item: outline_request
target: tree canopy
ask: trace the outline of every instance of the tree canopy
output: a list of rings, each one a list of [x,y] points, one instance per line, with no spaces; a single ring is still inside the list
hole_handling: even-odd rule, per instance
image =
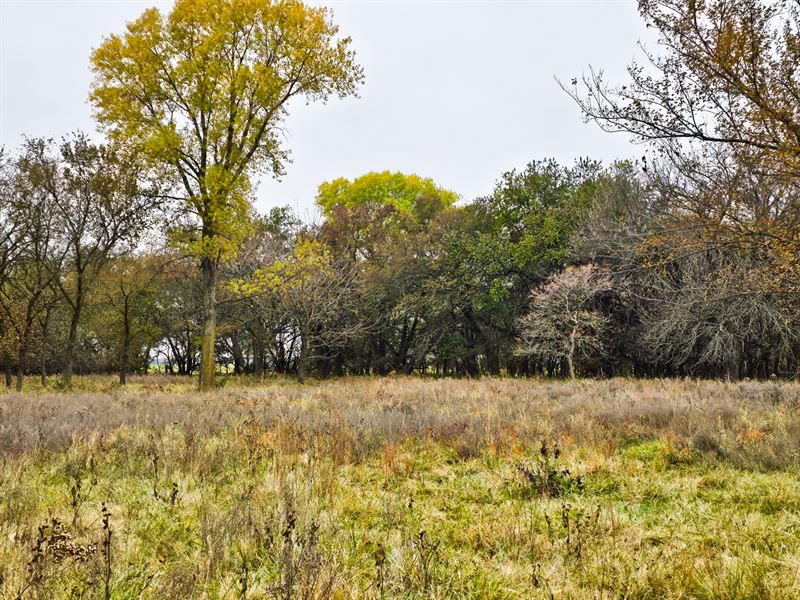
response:
[[[326,216],[331,217],[335,207],[349,208],[363,204],[389,205],[402,212],[415,211],[418,207],[418,203],[423,200],[434,201],[443,206],[450,206],[458,199],[458,195],[435,184],[433,180],[413,174],[405,174],[398,172],[371,172],[351,180],[340,178],[320,184],[316,201],[323,209]]]
[[[589,119],[609,131],[625,131],[647,146],[642,160],[603,164],[588,157],[568,164],[537,159],[499,173],[490,194],[466,199],[429,177],[387,170],[322,182],[315,197],[321,221],[306,224],[284,206],[259,215],[251,203],[258,175],[281,175],[289,158],[282,131],[292,100],[320,101],[355,94],[364,77],[347,38],[339,35],[330,10],[289,0],[177,0],[171,11],[147,10],[122,33],[108,36],[92,55],[93,81],[90,98],[108,141],[98,145],[79,132],[60,141],[30,138],[16,152],[0,151],[0,360],[8,386],[37,371],[43,386],[58,371],[67,385],[72,372],[117,371],[122,384],[132,372],[162,371],[199,377],[202,389],[211,387],[217,372],[294,374],[300,379],[349,374],[499,375],[556,377],[615,376],[796,377],[800,371],[800,317],[795,300],[800,284],[800,127],[798,73],[800,14],[797,2],[759,0],[639,0],[643,21],[659,32],[659,48],[647,55],[650,65],[631,65],[627,82],[611,86],[597,69],[567,88]]]
[[[347,37],[339,38],[328,8],[312,8],[296,0],[178,0],[167,16],[152,7],[128,25],[126,33],[109,35],[91,56],[95,76],[90,96],[98,120],[112,139],[123,140],[139,149],[155,168],[165,169],[181,192],[184,226],[175,232],[187,250],[200,258],[206,289],[201,387],[209,388],[213,381],[213,350],[215,334],[215,290],[219,261],[234,254],[247,229],[252,175],[265,171],[278,176],[288,156],[279,136],[289,102],[296,97],[323,101],[332,95],[345,96],[354,94],[363,77]]]

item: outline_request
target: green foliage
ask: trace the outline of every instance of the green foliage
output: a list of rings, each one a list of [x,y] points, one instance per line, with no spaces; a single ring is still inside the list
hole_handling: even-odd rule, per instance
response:
[[[593,201],[593,194],[599,182],[605,175],[599,163],[586,160],[580,161],[572,168],[562,167],[552,160],[530,162],[523,171],[510,171],[504,174],[491,195],[476,202],[471,209],[477,236],[495,236],[502,247],[491,248],[490,252],[500,250],[508,268],[531,276],[563,263],[567,258],[571,236],[581,223]]]
[[[382,172],[372,172],[351,180],[341,178],[321,184],[318,189],[317,202],[328,217],[333,216],[335,207],[340,206],[348,208],[363,204],[391,205],[401,212],[426,212],[426,201],[435,203],[442,207],[450,206],[458,199],[458,195],[437,185],[429,178],[423,178],[414,174],[393,173],[387,170]]]
[[[441,235],[443,247],[439,253],[435,275],[426,285],[426,301],[437,322],[447,326],[448,335],[436,337],[437,351],[454,358],[456,370],[476,374],[482,369],[498,374],[501,363],[509,362],[510,346],[508,340],[527,304],[530,289],[568,259],[573,234],[586,215],[597,181],[604,175],[598,164],[584,161],[569,170],[551,161],[533,161],[522,172],[512,171],[504,173],[491,196],[477,200],[449,219]],[[455,340],[460,351],[453,354]],[[477,364],[480,357],[484,365]]]

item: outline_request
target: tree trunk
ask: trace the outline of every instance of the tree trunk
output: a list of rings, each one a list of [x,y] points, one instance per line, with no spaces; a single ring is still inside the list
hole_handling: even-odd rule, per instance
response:
[[[299,330],[300,338],[300,342],[298,350],[297,367],[298,382],[301,384],[305,383],[307,352],[308,340],[302,327]]]
[[[500,363],[499,354],[497,351],[497,349],[491,346],[487,346],[486,351],[486,356],[487,370],[491,376],[499,376],[501,371],[500,368]]]
[[[215,361],[216,307],[216,289],[218,270],[218,262],[205,256],[201,261],[201,266],[203,290],[203,328],[201,337],[199,385],[200,391],[209,391],[215,387],[214,377],[215,373]]]
[[[34,298],[28,302],[24,328],[20,340],[20,344],[18,353],[16,383],[16,391],[22,391],[26,362],[26,354],[30,343],[31,331],[33,327],[34,315],[34,304],[37,298]]]
[[[83,280],[82,273],[79,273],[76,280],[76,288],[75,299],[70,324],[70,328],[66,347],[65,348],[65,363],[62,375],[63,375],[64,382],[67,386],[71,385],[73,371],[74,357],[77,340],[77,332],[82,310],[83,292]]]
[[[577,333],[574,327],[570,335],[568,352],[566,358],[568,368],[569,376],[572,379],[576,378],[575,377],[574,356],[576,343],[575,339]]]
[[[17,360],[16,379],[15,388],[17,392],[22,391],[23,385],[25,366],[25,356],[27,345],[27,333],[22,338]]]
[[[298,375],[298,381],[301,385],[305,383],[305,369],[306,371],[305,362],[305,352],[301,349],[298,356],[298,367],[297,371]]]
[[[125,296],[123,312],[123,337],[120,361],[119,382],[121,385],[125,385],[127,381],[127,374],[130,361],[130,354],[131,338],[129,312],[129,298]]]
[[[253,372],[256,377],[260,379],[263,375],[264,367],[264,348],[262,340],[257,336],[253,335]]]
[[[4,365],[5,383],[6,387],[10,388],[12,385],[12,368],[10,358],[6,354],[6,360]]]
[[[22,356],[20,356],[17,366],[16,381],[15,388],[18,392],[22,391],[23,387],[24,373],[24,360]]]
[[[231,336],[231,352],[234,363],[234,374],[238,376],[242,374],[242,367],[244,362],[242,345],[237,332],[233,332]]]
[[[46,388],[48,384],[47,377],[46,362],[46,358],[45,353],[43,348],[40,354],[40,382],[42,387]]]
[[[50,314],[51,310],[49,306],[45,313],[44,319],[41,323],[42,342],[40,352],[40,382],[42,387],[46,388],[48,384],[47,377],[46,351],[49,328]]]
[[[740,373],[738,357],[734,357],[728,358],[726,362],[726,381],[737,381],[740,377],[739,373]]]

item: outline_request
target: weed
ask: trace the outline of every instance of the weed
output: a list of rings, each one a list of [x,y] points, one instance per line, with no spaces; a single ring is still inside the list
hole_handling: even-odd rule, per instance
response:
[[[94,555],[96,551],[96,546],[92,544],[82,544],[76,541],[58,518],[53,518],[50,522],[39,526],[35,542],[31,550],[31,554],[27,564],[27,577],[16,598],[21,598],[31,589],[38,589],[45,584],[47,580],[70,563],[83,563],[89,561]]]
[[[238,580],[239,588],[237,591],[237,597],[241,599],[246,599],[247,597],[249,582],[249,561],[244,552],[240,552],[240,556],[241,566]]]
[[[374,550],[373,554],[376,570],[376,581],[379,593],[379,597],[383,600],[385,597],[385,578],[386,556],[386,548],[382,543],[378,543]]]
[[[561,451],[558,445],[549,446],[544,439],[541,443],[538,455],[533,463],[517,462],[516,469],[522,480],[524,494],[528,497],[537,497],[541,496],[553,498],[562,496],[567,493],[584,489],[583,477],[573,475],[568,468],[560,465],[559,460],[561,456]]]
[[[80,508],[83,500],[83,496],[81,488],[81,479],[79,474],[75,474],[73,477],[69,492],[70,498],[70,505],[73,513],[72,522],[72,529],[77,532],[80,531]]]
[[[425,593],[429,592],[434,582],[440,560],[440,542],[431,538],[424,529],[420,529],[416,534],[410,537],[409,544],[411,551],[411,568],[406,578],[411,583],[411,589],[415,589]]]
[[[111,596],[112,560],[112,539],[111,514],[104,502],[101,509],[102,521],[102,530],[101,547],[104,566],[102,575],[103,585],[103,594],[104,600],[110,600]]]

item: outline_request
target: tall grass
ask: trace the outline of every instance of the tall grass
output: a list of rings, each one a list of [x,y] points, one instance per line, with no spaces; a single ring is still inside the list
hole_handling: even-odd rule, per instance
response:
[[[280,380],[268,385],[233,381],[212,394],[196,394],[187,383],[163,377],[137,379],[126,389],[96,377],[80,382],[78,392],[31,390],[0,395],[0,597],[209,598],[390,598],[627,597],[788,598],[800,596],[800,410],[800,386],[794,384],[627,380],[554,382],[503,379],[441,380],[354,378],[301,386]]]

